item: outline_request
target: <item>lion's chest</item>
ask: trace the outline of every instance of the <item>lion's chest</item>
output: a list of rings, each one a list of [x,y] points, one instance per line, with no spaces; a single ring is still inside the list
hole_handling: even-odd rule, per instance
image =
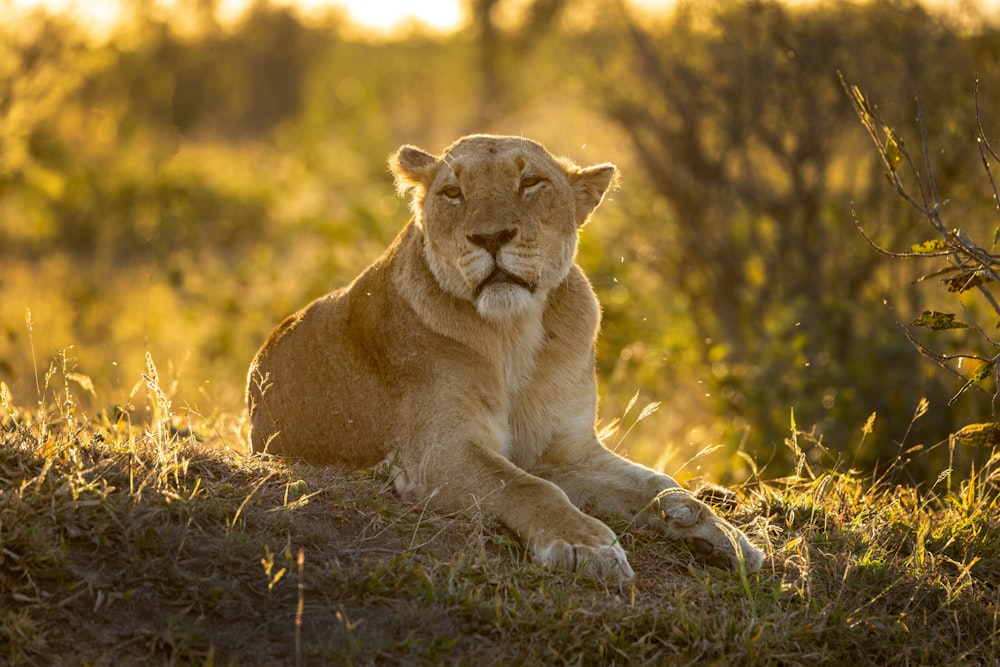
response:
[[[592,383],[580,381],[580,369],[587,366],[586,362],[562,347],[565,342],[548,333],[540,323],[538,327],[517,344],[512,340],[499,359],[498,373],[501,399],[497,404],[496,423],[502,433],[505,456],[520,467],[527,468],[533,465],[554,440],[571,431],[575,433],[582,424],[584,432],[593,425],[592,407],[594,403]]]
[[[504,393],[512,398],[530,384],[539,365],[539,358],[543,343],[543,333],[540,326],[535,330],[527,331],[524,335],[500,341],[499,369]]]

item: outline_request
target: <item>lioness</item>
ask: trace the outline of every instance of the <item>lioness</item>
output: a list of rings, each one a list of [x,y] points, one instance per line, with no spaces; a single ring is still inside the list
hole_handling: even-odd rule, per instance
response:
[[[579,508],[616,513],[688,544],[693,553],[713,564],[759,569],[764,555],[745,536],[667,476],[620,457],[603,446],[594,430],[596,413],[595,342],[600,313],[596,296],[580,268],[574,264],[579,229],[586,223],[616,175],[614,164],[585,167],[552,156],[539,143],[516,137],[478,135],[461,138],[438,157],[406,145],[389,159],[400,195],[410,194],[413,216],[389,249],[350,285],[317,300],[280,324],[263,345],[250,366],[247,391],[253,451],[368,467],[385,460],[395,467],[395,486],[402,495],[446,511],[477,507],[496,517],[519,537],[532,559],[554,569],[582,569],[613,582],[631,579],[634,573],[613,530]]]

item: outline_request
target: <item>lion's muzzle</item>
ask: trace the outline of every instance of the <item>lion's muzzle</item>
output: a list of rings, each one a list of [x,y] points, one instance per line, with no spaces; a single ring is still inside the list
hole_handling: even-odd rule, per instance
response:
[[[511,284],[522,288],[533,294],[536,290],[536,286],[499,266],[495,266],[492,272],[482,281],[477,286],[474,291],[475,298],[478,298],[486,288],[492,285],[503,284]]]

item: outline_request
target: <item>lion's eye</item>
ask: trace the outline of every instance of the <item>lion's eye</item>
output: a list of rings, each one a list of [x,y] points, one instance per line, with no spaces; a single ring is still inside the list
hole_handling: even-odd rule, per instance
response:
[[[452,185],[444,188],[439,192],[447,198],[453,200],[458,200],[462,198],[462,193],[461,189],[457,186]]]
[[[523,193],[534,188],[544,181],[540,177],[532,176],[526,176],[521,179],[520,185],[520,189],[522,193]]]

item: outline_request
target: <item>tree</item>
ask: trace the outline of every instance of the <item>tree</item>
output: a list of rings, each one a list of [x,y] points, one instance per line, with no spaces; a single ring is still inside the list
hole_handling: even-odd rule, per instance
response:
[[[517,69],[511,66],[516,62],[522,62],[552,28],[566,4],[566,0],[534,0],[521,11],[519,17],[505,26],[499,15],[507,5],[499,0],[471,0],[470,7],[474,32],[478,44],[481,88],[478,118],[476,122],[481,128],[485,128],[509,111],[514,103],[507,78]]]
[[[880,304],[887,289],[917,298],[860,245],[851,225],[852,206],[864,209],[891,243],[912,233],[912,214],[870,175],[871,158],[859,150],[853,117],[835,75],[839,68],[877,87],[890,105],[905,104],[917,83],[950,103],[948,111],[926,120],[941,141],[975,132],[961,114],[962,87],[972,84],[954,73],[976,71],[967,43],[957,30],[913,3],[825,4],[794,9],[768,2],[717,3],[709,13],[683,4],[663,27],[645,30],[626,15],[624,25],[634,54],[627,61],[602,53],[607,113],[629,138],[652,189],[670,205],[672,219],[645,223],[645,261],[664,283],[690,296],[687,305],[717,408],[730,418],[732,441],[749,425],[749,445],[764,449],[787,435],[788,409],[794,406],[799,423],[812,424],[836,442],[847,442],[873,410],[888,417],[888,433],[900,437],[921,393],[944,390],[927,386],[917,371],[916,351],[899,341],[893,319]],[[942,154],[941,169],[957,182],[965,182],[975,165],[960,153]],[[897,453],[892,451],[856,453],[849,462],[866,463]],[[939,437],[949,429],[947,414],[936,425]]]

